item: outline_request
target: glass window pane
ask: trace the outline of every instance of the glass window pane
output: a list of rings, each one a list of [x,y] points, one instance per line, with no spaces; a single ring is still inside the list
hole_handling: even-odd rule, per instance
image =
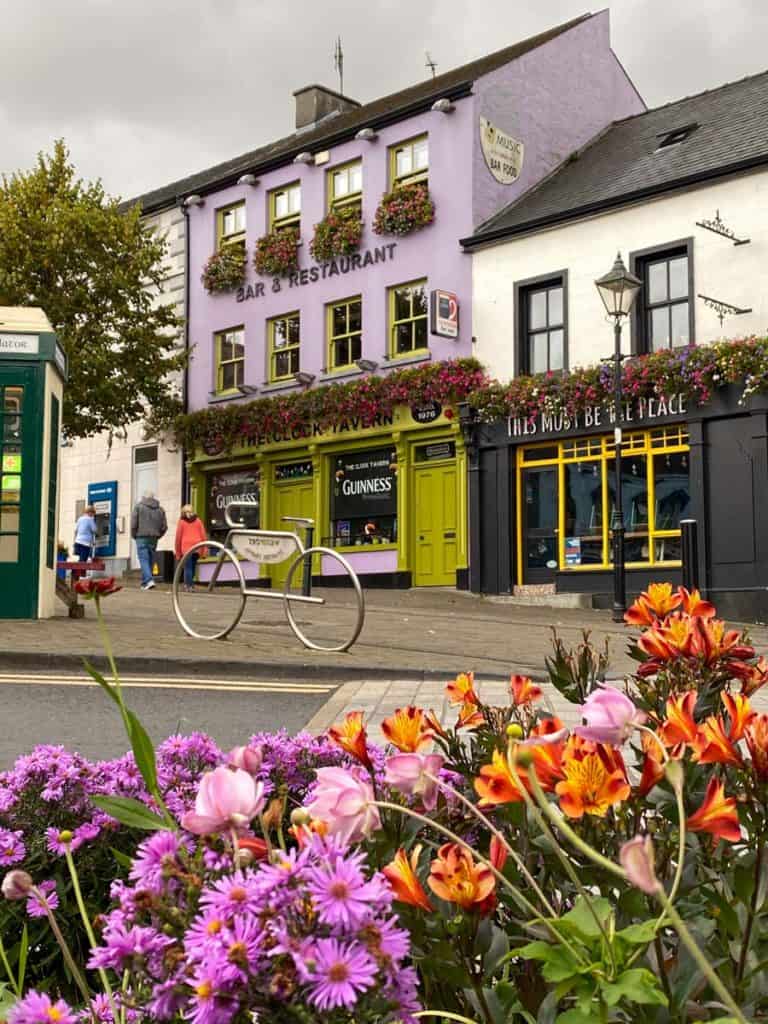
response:
[[[289,191],[289,204],[291,213],[295,213],[300,212],[301,206],[301,189],[300,185],[295,185]]]
[[[413,159],[414,169],[423,169],[428,167],[428,139],[422,139],[414,144],[413,149]]]
[[[233,351],[233,358],[238,359],[244,359],[244,346],[242,342],[238,341],[232,345]]]
[[[346,332],[347,328],[346,305],[339,305],[332,308],[332,332],[333,336],[337,336]]]
[[[277,352],[274,357],[274,364],[275,368],[274,372],[276,377],[282,377],[287,376],[291,373],[290,366],[290,351],[283,351],[281,352]]]
[[[426,319],[421,319],[414,322],[413,328],[414,348],[418,349],[423,348],[427,348],[427,324]]]
[[[297,345],[300,341],[300,316],[296,316],[288,319],[287,324],[287,335],[288,343],[292,345]]]
[[[537,329],[547,325],[547,295],[546,291],[535,291],[528,294],[528,324],[530,329]]]
[[[413,316],[426,316],[427,313],[428,303],[426,291],[422,285],[413,289],[412,290]]]
[[[646,301],[650,303],[662,302],[668,300],[667,283],[667,260],[654,263],[649,263],[647,267],[647,297]]]
[[[23,387],[7,386],[4,391],[3,411],[7,413],[21,413],[23,410]]]
[[[674,304],[671,308],[671,320],[672,346],[685,346],[690,343],[689,328],[689,307],[688,302]]]
[[[300,351],[298,348],[294,348],[288,351],[290,371],[291,374],[298,372],[300,368]]]
[[[362,168],[361,164],[356,164],[349,168],[349,192],[352,193],[358,192],[362,190]]]
[[[227,211],[223,214],[222,223],[222,230],[224,235],[228,235],[234,232],[234,211]]]
[[[558,287],[549,290],[549,315],[548,319],[549,325],[558,325],[563,323],[563,287]]]
[[[351,351],[350,355],[349,362],[353,362],[361,358],[361,336],[357,335],[352,338],[350,342]]]
[[[349,331],[360,331],[362,328],[362,304],[360,300],[357,300],[349,304]]]
[[[548,356],[547,333],[545,332],[529,335],[529,366],[528,368],[530,373],[541,373],[546,371],[548,367]]]
[[[273,321],[273,348],[281,348],[285,346],[287,342],[287,321],[283,319],[280,319]]]
[[[235,369],[235,364],[230,362],[223,364],[220,370],[221,376],[221,390],[229,390],[235,387],[236,382]]]
[[[10,505],[6,506],[0,506],[0,531],[7,532],[18,532],[20,527],[20,507],[17,505]]]
[[[344,339],[334,344],[333,351],[334,366],[341,366],[348,365],[350,361],[349,354],[349,343],[347,339]]]
[[[603,563],[603,543],[602,486],[601,465],[597,460],[565,464],[565,525],[566,565],[599,564]]]
[[[396,176],[400,177],[411,172],[412,168],[412,151],[410,146],[396,150],[395,158],[396,166]]]
[[[654,543],[655,551],[655,558],[657,563],[663,562],[678,561],[682,561],[682,552],[681,539],[678,537],[668,537],[664,538],[657,538]]]
[[[655,351],[670,347],[669,326],[669,307],[665,306],[649,311],[649,346],[650,350]]]
[[[653,458],[655,493],[655,531],[678,529],[680,522],[689,512],[690,500],[689,471],[689,453],[681,453],[655,454]]]
[[[232,345],[226,335],[221,338],[220,345],[220,361],[227,361],[232,359]]]
[[[553,371],[563,369],[564,365],[564,333],[561,329],[549,332],[549,358],[548,369]]]
[[[246,208],[244,203],[235,209],[235,231],[241,231],[245,230],[246,224]]]
[[[649,561],[648,519],[647,459],[645,455],[630,455],[622,458],[622,500],[625,528],[625,557],[627,562],[645,562]],[[612,504],[614,499],[614,493],[610,481],[613,474],[609,473],[609,488]]]
[[[557,524],[557,475],[556,470],[528,470],[525,475],[525,489],[526,511],[525,521],[527,530],[537,529],[554,530]]]
[[[395,350],[397,354],[408,352],[412,350],[412,336],[410,323],[398,324],[395,330]]]
[[[669,295],[670,299],[687,297],[689,289],[688,272],[688,260],[686,256],[669,260]]]
[[[341,197],[347,195],[349,191],[348,178],[346,170],[342,170],[333,173],[333,193],[335,197]]]
[[[235,368],[235,384],[239,385],[243,384],[244,380],[244,360],[240,359],[235,363],[233,364]]]
[[[407,288],[399,288],[395,290],[395,320],[402,320],[410,318],[411,314],[411,289]]]
[[[275,217],[281,218],[287,215],[289,211],[289,205],[288,194],[285,192],[278,192],[275,196]]]
[[[13,563],[18,562],[18,556],[19,540],[18,535],[0,535],[0,563]]]

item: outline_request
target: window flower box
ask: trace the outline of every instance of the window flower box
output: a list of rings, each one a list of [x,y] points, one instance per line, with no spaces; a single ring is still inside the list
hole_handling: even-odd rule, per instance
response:
[[[207,291],[211,294],[233,291],[242,285],[245,279],[245,249],[240,246],[227,246],[211,255],[203,269],[201,280]]]
[[[294,271],[298,268],[299,229],[295,228],[286,228],[281,230],[272,232],[260,238],[256,243],[253,260],[254,267],[258,274],[276,277],[285,276]]]
[[[312,256],[318,263],[325,263],[337,257],[351,254],[360,247],[363,226],[358,208],[350,207],[331,211],[322,221],[315,225],[315,233],[309,248]]]
[[[403,236],[427,226],[433,222],[435,214],[435,206],[425,182],[401,186],[383,196],[376,212],[373,223],[373,231],[378,234]]]

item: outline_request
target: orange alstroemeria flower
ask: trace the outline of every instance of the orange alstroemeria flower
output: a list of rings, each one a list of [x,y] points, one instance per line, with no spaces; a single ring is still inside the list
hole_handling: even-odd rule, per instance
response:
[[[748,698],[741,694],[732,694],[721,692],[721,698],[730,719],[729,738],[734,744],[743,738],[747,724],[756,713],[751,707]]]
[[[745,729],[744,737],[751,757],[753,774],[758,781],[763,782],[768,781],[768,714],[755,714],[750,720]]]
[[[663,619],[672,611],[680,605],[683,599],[679,591],[673,593],[672,584],[668,583],[654,583],[649,585],[648,590],[642,593],[637,600],[627,611],[624,617],[628,624],[652,626],[657,619]]]
[[[474,702],[466,702],[461,706],[456,726],[457,730],[462,728],[471,729],[479,727],[485,723],[485,718]]]
[[[755,654],[754,648],[742,642],[741,632],[734,630],[727,630],[724,620],[695,618],[691,620],[694,625],[694,631],[692,647],[692,653],[703,658],[706,664],[710,665],[719,659],[726,657],[735,661],[742,661],[753,658]]]
[[[559,797],[561,809],[568,817],[579,819],[586,813],[603,818],[611,806],[626,799],[631,791],[625,771],[620,767],[611,768],[617,762],[611,753],[606,757],[605,748],[579,756],[567,757],[567,750],[563,761],[565,779],[555,786],[555,791]]]
[[[431,913],[434,909],[416,873],[421,850],[420,844],[414,848],[409,858],[404,849],[400,848],[391,862],[383,868],[382,872],[389,882],[392,888],[397,901],[415,906]]]
[[[537,777],[543,790],[552,792],[556,783],[564,778],[563,765],[563,757],[568,743],[566,731],[562,721],[557,716],[540,721],[531,731],[523,746],[531,752]],[[578,737],[571,737],[572,742]]]
[[[521,802],[524,798],[522,793],[510,770],[506,756],[496,749],[492,756],[492,764],[481,767],[479,776],[474,781],[475,789],[480,798],[478,804],[479,808],[487,808],[506,803]],[[516,770],[522,784],[529,788],[525,769],[516,766]]]
[[[469,703],[477,705],[480,701],[478,696],[474,688],[474,672],[468,673],[461,673],[453,680],[446,685],[445,690],[445,694],[450,704],[455,705]]]
[[[659,742],[649,734],[643,731],[641,742],[644,755],[641,777],[635,790],[635,794],[640,797],[646,796],[658,783],[664,777],[665,769]]]
[[[701,764],[726,764],[738,767],[742,765],[742,758],[726,732],[723,721],[722,716],[710,716],[699,726],[697,735],[692,744],[694,761]]]
[[[355,758],[366,767],[371,769],[372,765],[367,748],[367,733],[363,723],[363,711],[353,711],[347,713],[342,723],[332,726],[328,731],[328,736],[332,742]]]
[[[768,682],[768,661],[764,657],[760,657],[755,665],[750,665],[748,672],[740,676],[742,681],[741,692],[743,695],[748,697],[752,695]]]
[[[687,819],[687,827],[692,831],[709,833],[715,837],[735,842],[741,838],[741,833],[738,816],[736,809],[736,801],[734,797],[725,798],[723,784],[714,777],[709,780],[704,800],[700,808]]]
[[[402,709],[397,709],[394,714],[382,722],[381,729],[387,740],[400,751],[408,753],[417,752],[431,743],[434,735],[423,710],[412,705]]]
[[[714,605],[707,601],[701,598],[699,590],[695,589],[689,592],[685,587],[680,587],[678,591],[682,601],[682,609],[686,614],[704,619],[714,618],[716,614],[716,609]]]
[[[510,692],[514,705],[518,706],[534,702],[540,699],[543,695],[543,691],[538,685],[534,684],[528,676],[512,674],[510,678]]]
[[[668,699],[666,705],[666,717],[659,729],[659,734],[666,746],[675,746],[679,744],[690,744],[696,739],[698,732],[698,727],[693,717],[697,696],[696,691],[689,691],[685,693]]]
[[[439,849],[437,858],[432,861],[428,883],[433,892],[441,899],[454,903],[466,910],[482,910],[495,888],[495,878],[490,868],[483,864],[477,864],[467,850],[455,844],[449,842]]]

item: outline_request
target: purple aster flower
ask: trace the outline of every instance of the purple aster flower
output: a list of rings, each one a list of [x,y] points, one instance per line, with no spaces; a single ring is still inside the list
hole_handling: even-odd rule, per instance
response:
[[[76,851],[82,843],[82,839],[78,840],[75,834],[72,834],[72,838],[68,844],[62,843],[59,837],[62,831],[59,827],[51,827],[45,830],[47,839],[46,845],[49,852],[58,856],[64,856],[68,847],[71,853]]]
[[[26,848],[23,839],[23,832],[19,830],[12,831],[4,828],[0,828],[0,866],[9,866],[21,862],[24,858],[26,854]]]
[[[99,836],[101,829],[99,825],[95,822],[86,822],[78,826],[74,831],[72,848],[75,848],[74,844],[82,845],[91,842]]]
[[[383,958],[392,961],[398,961],[408,956],[410,951],[410,937],[407,931],[398,927],[395,917],[380,921],[373,921],[367,924],[358,934],[359,939],[364,942],[370,953],[378,959]]]
[[[192,988],[192,996],[185,1017],[193,1024],[229,1024],[238,1009],[238,1001],[221,988],[220,973],[227,961],[210,958],[200,966],[189,982]]]
[[[179,855],[188,851],[188,845],[179,834],[169,831],[159,831],[139,845],[130,870],[130,878],[141,887],[158,894],[163,891],[165,882],[171,870],[180,867]]]
[[[184,983],[185,979],[181,973],[168,979],[154,986],[151,997],[147,1005],[149,1013],[149,1019],[163,1021],[175,1020],[186,1005],[188,996]]]
[[[55,910],[59,904],[55,881],[51,880],[47,880],[35,886],[35,891],[31,893],[27,899],[26,910],[29,917],[42,917],[47,916],[48,909]]]
[[[110,925],[105,931],[103,945],[92,950],[87,966],[91,969],[106,968],[122,971],[137,959],[148,962],[152,971],[156,970],[159,966],[162,955],[168,946],[173,944],[174,940],[159,933],[152,927],[134,926],[127,928],[121,923],[113,925],[110,921]]]
[[[340,860],[334,864],[326,864],[309,869],[307,873],[308,886],[321,922],[332,927],[341,926],[351,928],[359,926],[371,916],[371,899],[374,894],[371,886],[367,883],[359,865],[351,860],[346,861]]]
[[[256,881],[254,873],[237,870],[230,875],[216,881],[201,893],[200,902],[201,907],[217,911],[227,919],[246,912],[257,912],[260,908],[260,888]]]
[[[30,991],[27,995],[17,1002],[10,1010],[8,1016],[8,1024],[77,1024],[77,1017],[70,1007],[64,1000],[60,999],[54,1003],[47,994]]]
[[[316,940],[313,950],[314,967],[311,972],[309,999],[320,1011],[339,1007],[352,1008],[357,1001],[358,994],[370,988],[374,983],[377,971],[376,963],[359,943],[343,943],[336,939],[328,938]]]

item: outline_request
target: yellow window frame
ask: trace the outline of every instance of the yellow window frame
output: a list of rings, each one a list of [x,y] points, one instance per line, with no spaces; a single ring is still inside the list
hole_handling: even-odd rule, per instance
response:
[[[300,227],[301,211],[301,182],[297,180],[269,191],[268,198],[269,228],[270,232],[283,230],[292,227]],[[276,208],[278,196],[297,188],[299,192],[299,210],[278,217]]]
[[[237,383],[243,384],[244,380],[245,352],[245,333],[244,324],[217,332],[214,336],[215,346],[215,391],[217,395],[232,394],[238,393]],[[242,345],[243,355],[224,360],[222,353],[222,344],[227,341],[231,344],[237,344]],[[235,387],[223,387],[223,368],[230,365],[235,366]],[[241,340],[236,342],[230,341],[227,337],[234,334],[239,334]],[[240,370],[239,375],[237,368],[239,364]]]
[[[301,320],[300,311],[296,310],[289,313],[280,315],[267,320],[268,350],[268,381],[274,383],[292,379],[295,372],[300,369]],[[275,343],[276,326],[278,322],[282,321],[286,322],[286,338],[288,334],[288,321],[297,320],[299,341],[277,347]],[[296,369],[284,374],[278,374],[276,369],[277,355],[296,352]]]
[[[428,133],[423,133],[389,147],[390,168],[390,190],[406,185],[428,180],[429,170],[429,150]],[[412,150],[412,166],[413,164],[413,148],[420,142],[427,142],[427,165],[428,166],[400,174],[397,171],[397,157],[398,153],[408,149]]]
[[[428,352],[428,339],[429,299],[427,292],[427,279],[421,279],[413,281],[401,283],[388,288],[389,358],[394,360],[407,358],[422,353]],[[413,298],[410,299],[411,316],[399,319],[396,318],[396,298],[397,292],[406,289],[414,289],[420,287],[424,289],[427,305],[425,313],[413,316]],[[419,321],[424,321],[426,327],[427,343],[420,346],[415,346],[404,352],[398,352],[396,343],[397,329],[401,325],[409,323],[414,326]],[[412,328],[412,341],[415,337],[415,333]]]
[[[354,360],[344,363],[335,363],[336,343],[346,340],[350,342],[350,352],[353,339],[360,338],[362,347],[362,295],[358,295],[335,301],[326,305],[326,321],[327,327],[326,332],[328,348],[327,363],[329,371],[334,372],[349,369],[356,365]],[[337,335],[333,334],[334,314],[334,309],[345,307],[346,331]],[[350,306],[357,302],[360,306],[360,319],[361,325],[360,330],[349,330],[350,316]]]
[[[224,247],[238,245],[245,246],[246,232],[245,220],[246,204],[244,200],[221,208],[216,211],[216,233],[217,251]],[[225,233],[225,220],[227,215],[239,209],[243,209],[243,229],[232,232]]]
[[[326,174],[327,208],[328,212],[354,206],[362,207],[362,158],[357,158],[346,162],[328,170]],[[359,189],[337,198],[334,193],[334,176],[342,172],[348,172],[355,166],[359,166],[361,184]]]

